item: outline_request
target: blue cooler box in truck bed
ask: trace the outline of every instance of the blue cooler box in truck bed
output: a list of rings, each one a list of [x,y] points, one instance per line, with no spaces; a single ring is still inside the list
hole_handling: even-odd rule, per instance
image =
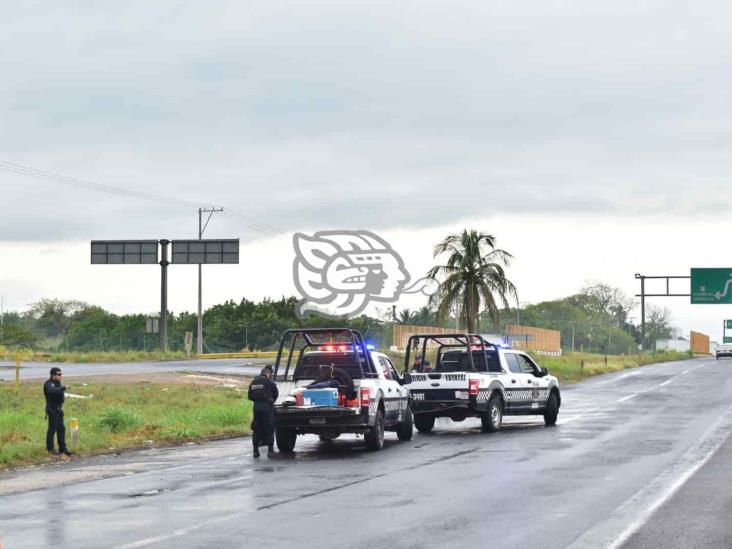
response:
[[[303,403],[306,406],[338,406],[338,389],[332,388],[326,388],[324,389],[306,389],[302,391]]]

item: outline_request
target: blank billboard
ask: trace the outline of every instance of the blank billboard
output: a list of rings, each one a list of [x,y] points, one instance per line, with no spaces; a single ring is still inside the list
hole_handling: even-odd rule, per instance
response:
[[[91,264],[154,264],[158,263],[158,240],[115,240],[113,241],[91,241]]]
[[[177,264],[239,264],[239,239],[208,239],[204,240],[172,240],[172,263]]]

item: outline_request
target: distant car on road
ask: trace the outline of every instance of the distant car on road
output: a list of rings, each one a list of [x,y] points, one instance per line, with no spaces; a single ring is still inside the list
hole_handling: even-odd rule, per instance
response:
[[[716,359],[727,357],[732,357],[732,345],[728,344],[723,344],[718,346],[715,352]]]

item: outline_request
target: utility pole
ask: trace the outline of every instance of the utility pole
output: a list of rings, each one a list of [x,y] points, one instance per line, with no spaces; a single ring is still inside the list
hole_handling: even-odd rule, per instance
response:
[[[203,354],[203,348],[202,308],[202,264],[198,263],[198,299],[197,322],[197,354]],[[199,227],[198,236],[199,240],[202,240],[203,234],[213,214],[217,212],[223,212],[223,208],[199,208],[198,212],[199,218]],[[202,216],[205,212],[209,214],[204,225],[202,221]]]
[[[572,353],[576,352],[575,351],[575,331],[576,323],[574,322],[572,322]]]

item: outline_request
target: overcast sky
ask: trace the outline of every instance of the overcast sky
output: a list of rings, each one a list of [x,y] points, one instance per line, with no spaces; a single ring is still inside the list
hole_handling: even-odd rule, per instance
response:
[[[264,2],[24,2],[6,6],[1,24],[0,159],[66,176],[202,204],[219,204],[284,231],[275,239],[224,216],[213,220],[207,236],[242,238],[242,265],[207,268],[206,302],[293,294],[290,234],[295,230],[370,229],[386,237],[403,254],[414,277],[430,267],[432,246],[448,232],[471,226],[493,234],[517,257],[511,272],[526,303],[574,293],[587,280],[601,280],[635,293],[633,274],[687,274],[691,266],[730,266],[726,251],[731,197],[728,180],[732,139],[732,43],[728,3],[539,1],[411,2],[287,2],[271,0]],[[18,309],[41,297],[75,297],[120,312],[157,309],[157,268],[88,266],[88,240],[106,238],[196,237],[196,207],[128,199],[0,171],[0,288],[8,308]],[[654,301],[672,309],[677,326],[721,336],[721,318],[732,317],[732,307],[690,306],[684,299]],[[195,268],[171,268],[171,310],[195,309]]]

